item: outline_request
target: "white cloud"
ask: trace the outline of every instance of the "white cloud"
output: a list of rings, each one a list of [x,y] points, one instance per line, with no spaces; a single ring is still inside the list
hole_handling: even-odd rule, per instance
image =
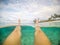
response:
[[[3,9],[2,13],[1,11],[2,18],[4,21],[9,19],[10,20],[16,20],[20,18],[23,22],[28,21],[26,22],[31,22],[31,20],[35,18],[39,18],[43,20],[46,19],[47,19],[52,15],[55,13],[56,13],[60,14],[60,9],[59,11],[60,7],[59,5],[51,5],[49,6],[38,4],[35,2],[31,3],[26,3],[28,4],[19,3],[13,3],[15,4],[9,3],[8,5],[2,4],[0,4]],[[14,9],[9,11],[7,9]],[[12,2],[13,2],[13,1],[12,0]]]
[[[5,10],[6,8],[11,8],[17,10],[17,12],[12,11],[14,12],[9,12],[7,11],[7,13],[3,15],[30,15],[31,14],[32,15],[36,15],[37,17],[37,14],[40,18],[40,14],[42,16],[46,15],[47,16],[57,12],[58,11],[60,6],[46,6],[40,5],[33,3],[32,4],[26,5],[22,5],[20,9],[19,4],[10,4],[6,6],[4,6]],[[4,14],[4,11],[3,12]],[[9,13],[10,14],[8,14],[8,13]],[[6,12],[6,11],[5,11],[5,12]]]

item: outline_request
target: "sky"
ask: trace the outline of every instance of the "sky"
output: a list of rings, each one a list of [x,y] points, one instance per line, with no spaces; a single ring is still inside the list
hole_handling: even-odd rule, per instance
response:
[[[18,18],[19,19],[24,23],[30,22],[29,23],[33,21],[35,19],[39,18],[41,20],[46,20],[52,15],[56,14],[60,14],[60,9],[59,11],[60,7],[60,0],[0,0],[0,25],[1,25],[8,22],[9,23],[10,23],[14,22],[12,23],[17,22]]]

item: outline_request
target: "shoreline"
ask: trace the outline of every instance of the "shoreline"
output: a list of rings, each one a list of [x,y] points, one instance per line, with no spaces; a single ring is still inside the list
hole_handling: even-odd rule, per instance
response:
[[[11,24],[9,25],[8,23],[7,25],[1,26],[0,27],[1,28],[11,26],[17,26],[19,24]],[[50,26],[48,25],[44,26],[40,25],[40,27],[60,27],[60,26],[56,26],[52,25]],[[52,23],[56,22],[56,23],[60,22],[60,21],[54,21],[50,22],[41,22],[44,23]],[[29,26],[36,27],[33,25],[28,25],[26,24],[21,26]]]
[[[0,26],[0,28],[2,28],[12,26],[18,26],[16,25],[6,25],[4,26]],[[42,27],[56,27],[60,28],[60,26],[39,26]],[[24,26],[29,26],[31,25],[21,25]],[[36,26],[31,26],[33,27],[34,27]]]

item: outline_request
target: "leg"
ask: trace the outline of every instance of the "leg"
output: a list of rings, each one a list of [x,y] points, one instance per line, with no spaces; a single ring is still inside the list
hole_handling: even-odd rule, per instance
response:
[[[4,45],[21,45],[21,32],[20,21],[14,30],[6,39],[3,44]]]
[[[36,20],[35,27],[35,40],[34,45],[51,45],[50,41],[49,40],[45,34],[41,29],[39,26],[39,20]]]

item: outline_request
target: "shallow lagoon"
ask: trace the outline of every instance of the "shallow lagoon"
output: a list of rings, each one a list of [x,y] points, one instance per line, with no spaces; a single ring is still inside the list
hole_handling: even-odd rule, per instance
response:
[[[21,26],[22,30],[21,29],[22,35],[21,41],[22,45],[34,45],[34,31],[35,33],[34,27],[30,26]],[[53,45],[58,45],[58,44],[60,41],[60,34],[59,36],[60,32],[60,28],[58,27],[41,27],[42,31],[47,35],[50,40],[52,44]],[[0,45],[2,45],[4,41],[8,36],[15,28],[17,26],[10,26],[8,27],[0,28]]]

